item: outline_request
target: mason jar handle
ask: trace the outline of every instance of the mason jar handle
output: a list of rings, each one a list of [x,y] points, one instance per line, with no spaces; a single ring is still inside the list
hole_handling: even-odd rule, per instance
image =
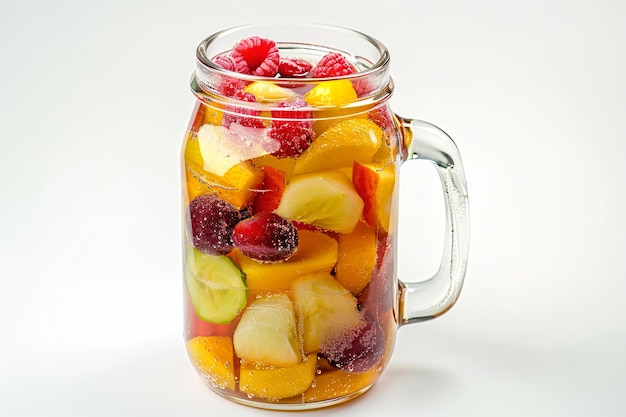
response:
[[[455,143],[444,131],[427,122],[398,117],[404,130],[405,144],[408,155],[405,161],[414,160],[426,160],[432,162],[440,178],[445,200],[446,220],[444,246],[440,266],[435,275],[425,281],[414,282],[399,280],[400,292],[399,308],[401,325],[428,320],[437,317],[449,310],[457,300],[463,284],[468,259],[469,243],[469,209],[466,179],[459,151]]]

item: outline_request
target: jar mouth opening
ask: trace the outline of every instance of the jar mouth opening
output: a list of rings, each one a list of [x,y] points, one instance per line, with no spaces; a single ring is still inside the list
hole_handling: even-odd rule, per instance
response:
[[[366,93],[369,99],[390,88],[389,64],[390,55],[387,49],[381,42],[365,33],[339,26],[311,23],[264,23],[236,26],[216,32],[202,41],[196,49],[196,67],[195,78],[198,85],[205,93],[221,95],[217,86],[222,80],[231,79],[247,84],[260,81],[269,81],[278,86],[292,87],[297,84],[304,89],[311,88],[323,81],[349,80],[354,83],[368,83],[372,89]],[[305,57],[312,66],[327,53],[334,52],[341,54],[358,70],[352,74],[318,78],[298,76],[264,76],[242,73],[223,68],[214,61],[217,56],[229,54],[238,42],[250,36],[257,36],[274,41],[282,57],[295,58]],[[366,97],[359,97],[358,101]]]
[[[266,28],[277,29],[285,28],[288,33],[294,33],[301,32],[310,33],[318,31],[329,32],[335,32],[339,35],[353,38],[357,42],[361,41],[372,47],[372,51],[377,51],[378,57],[369,57],[355,54],[351,51],[341,47],[337,47],[312,40],[308,42],[273,39],[281,51],[297,49],[305,49],[315,52],[338,52],[351,59],[352,63],[356,65],[359,71],[353,74],[324,78],[324,80],[351,79],[372,74],[386,67],[389,62],[389,53],[386,47],[378,40],[362,32],[344,27],[331,25],[310,23],[281,23],[279,24],[254,24],[237,26],[219,31],[203,40],[196,49],[196,55],[198,63],[214,71],[233,77],[248,81],[267,80],[268,77],[239,73],[225,69],[213,61],[216,56],[227,53],[234,47],[234,43],[227,49],[213,47],[218,39],[235,35],[241,32],[241,39],[254,33],[264,33]],[[281,77],[277,80],[288,82],[313,83],[319,82],[320,78],[305,78],[297,77]]]

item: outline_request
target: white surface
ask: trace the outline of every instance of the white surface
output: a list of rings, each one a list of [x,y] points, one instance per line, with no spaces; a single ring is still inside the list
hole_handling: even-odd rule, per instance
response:
[[[61,1],[57,2],[4,0],[0,6],[0,396],[0,416],[150,416],[267,415],[271,413],[231,404],[206,390],[187,362],[182,345],[178,157],[182,135],[194,101],[187,84],[197,43],[213,31],[241,23],[282,19],[333,22],[371,33],[390,47],[397,90],[392,102],[395,112],[435,122],[455,138],[464,158],[471,201],[471,253],[465,288],[456,307],[439,319],[401,329],[394,359],[371,392],[344,406],[316,413],[327,415],[512,416],[626,416],[626,287],[623,161],[626,157],[626,104],[626,3],[618,1],[430,2],[342,2],[321,0],[305,4],[277,0],[269,2]],[[419,236],[404,244],[403,274],[423,275],[437,251],[429,246],[437,232],[438,196],[430,168],[416,168],[423,177],[405,203],[418,199]],[[407,251],[416,258],[415,273],[407,262]]]

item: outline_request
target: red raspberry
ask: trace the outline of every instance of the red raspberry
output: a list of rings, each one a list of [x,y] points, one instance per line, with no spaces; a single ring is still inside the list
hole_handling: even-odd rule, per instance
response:
[[[308,72],[312,69],[312,65],[308,62],[304,60],[298,59],[282,59],[279,64],[278,71],[279,74],[284,77],[302,77],[306,76]]]
[[[245,81],[230,77],[222,77],[221,82],[219,85],[218,89],[221,94],[227,97],[234,97],[238,94],[242,92],[246,84]]]
[[[313,78],[326,78],[347,75],[354,74],[356,70],[347,60],[342,54],[331,52],[322,57],[322,58],[310,72],[310,76]]]
[[[278,158],[283,158],[290,157],[294,158],[300,156],[304,150],[308,148],[313,139],[313,123],[311,117],[311,112],[306,110],[295,110],[306,107],[306,103],[302,98],[293,103],[280,103],[277,107],[286,108],[290,110],[272,110],[273,123],[268,132],[269,138],[277,140],[280,144],[280,148],[272,154]],[[286,119],[304,119],[302,120],[284,120]]]
[[[260,115],[260,111],[237,106],[229,106],[228,111],[224,113],[222,121],[223,126],[227,128],[233,123],[236,123],[246,127],[263,128],[264,126],[263,122],[258,116]],[[256,102],[255,96],[242,90],[238,90],[234,93],[233,98],[246,102]]]
[[[280,58],[278,48],[274,41],[256,36],[242,39],[232,50],[231,55],[235,63],[235,70],[240,73],[272,77],[277,74]]]
[[[227,55],[219,55],[221,56],[217,56],[214,60],[214,63],[223,68],[230,71],[235,71],[236,64],[234,59],[231,56]]]
[[[244,88],[245,82],[242,80],[222,75],[220,75],[218,87],[218,91],[222,94],[227,97],[233,97],[236,93]],[[235,62],[233,58],[229,55],[220,55],[215,57],[213,61],[215,64],[229,71],[235,71]]]

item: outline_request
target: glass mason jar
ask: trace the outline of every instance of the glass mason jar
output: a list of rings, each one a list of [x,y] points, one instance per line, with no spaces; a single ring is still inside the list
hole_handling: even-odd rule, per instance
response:
[[[360,395],[373,385],[390,360],[399,326],[433,318],[447,311],[456,302],[464,279],[468,250],[468,199],[460,155],[451,138],[430,123],[395,116],[387,103],[393,91],[388,50],[380,42],[364,34],[344,28],[309,24],[259,24],[232,28],[214,34],[200,43],[191,88],[197,99],[182,146],[182,181],[185,342],[191,363],[212,390],[233,401],[257,407],[286,410],[317,408],[336,404]],[[400,165],[414,159],[431,160],[440,177],[444,195],[447,224],[441,266],[435,276],[421,282],[400,281],[396,272]]]

